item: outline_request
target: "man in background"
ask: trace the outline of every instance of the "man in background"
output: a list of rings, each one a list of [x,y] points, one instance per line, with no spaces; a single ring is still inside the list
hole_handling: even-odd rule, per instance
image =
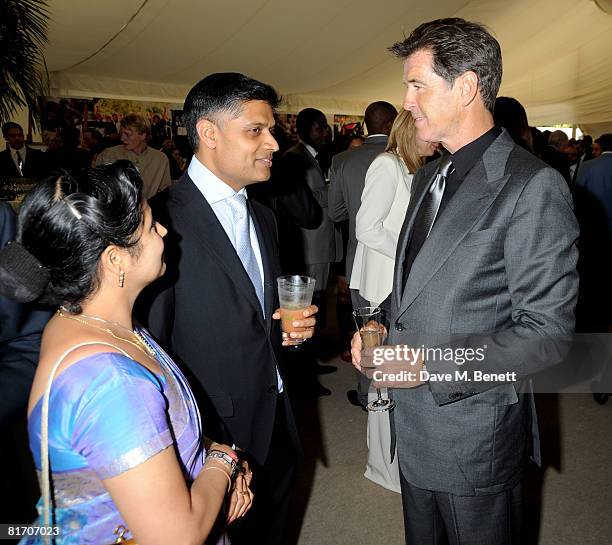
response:
[[[132,113],[123,117],[120,122],[120,136],[122,144],[105,149],[96,157],[94,166],[112,163],[121,159],[131,160],[138,169],[143,181],[143,194],[146,200],[166,188],[171,184],[170,172],[168,159],[165,154],[148,146],[148,142],[151,135],[149,122],[139,114]]]
[[[23,129],[19,124],[12,122],[8,122],[2,125],[2,134],[7,143],[7,149],[0,153],[0,179],[5,178],[39,178],[45,176],[45,164],[43,152],[26,146]]]

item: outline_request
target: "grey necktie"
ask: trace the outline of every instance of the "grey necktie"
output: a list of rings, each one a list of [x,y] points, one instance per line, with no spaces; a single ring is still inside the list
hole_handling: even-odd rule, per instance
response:
[[[17,161],[17,165],[20,176],[24,177],[23,176],[23,159],[19,151],[16,151]]]
[[[235,249],[253,285],[263,312],[264,306],[264,293],[261,275],[253,249],[251,245],[250,234],[250,218],[247,207],[246,196],[243,194],[237,194],[227,200],[232,210],[235,228]]]
[[[414,221],[409,247],[406,251],[403,267],[403,287],[405,285],[413,263],[421,248],[430,233],[435,221],[444,193],[448,176],[452,171],[453,166],[451,160],[450,155],[446,155],[441,161],[425,196],[422,201]]]

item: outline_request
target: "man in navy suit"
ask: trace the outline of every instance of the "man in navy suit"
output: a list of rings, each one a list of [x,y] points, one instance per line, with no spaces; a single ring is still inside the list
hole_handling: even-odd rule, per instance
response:
[[[585,188],[599,203],[605,211],[608,221],[608,233],[612,238],[612,133],[608,133],[601,136],[597,141],[602,149],[601,154],[598,158],[587,161],[580,166],[577,176],[576,184]]]
[[[187,171],[177,184],[157,195],[151,203],[156,218],[167,227],[166,250],[167,274],[151,288],[153,301],[148,313],[150,330],[191,372],[203,406],[204,433],[212,439],[234,445],[249,457],[253,471],[254,505],[244,519],[229,529],[233,544],[284,544],[299,445],[297,433],[280,363],[282,359],[281,344],[291,343],[290,339],[282,339],[279,325],[277,279],[281,272],[277,242],[278,236],[273,211],[246,196],[246,186],[269,179],[273,153],[279,148],[271,132],[274,123],[273,110],[280,99],[272,87],[237,73],[211,74],[195,85],[186,98],[184,116],[194,154]],[[311,306],[294,325],[306,330],[291,333],[294,339],[312,337],[316,307]]]
[[[48,311],[36,310],[28,305],[13,302],[0,295],[0,430],[20,417],[25,417],[29,393],[36,368],[40,346],[41,332],[52,314]],[[0,202],[0,248],[15,237],[16,217],[9,204]]]

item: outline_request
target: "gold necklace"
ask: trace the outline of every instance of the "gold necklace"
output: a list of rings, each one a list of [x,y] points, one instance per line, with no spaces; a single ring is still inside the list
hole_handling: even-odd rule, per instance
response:
[[[125,342],[133,346],[149,357],[155,360],[157,355],[153,347],[142,337],[136,332],[130,330],[124,326],[115,322],[109,321],[99,317],[81,314],[80,316],[90,319],[113,325],[118,326],[127,331],[134,336],[135,342],[115,334],[110,328],[107,328],[93,324],[76,316],[65,314],[65,309],[62,306],[57,312],[59,316],[81,323],[100,330],[108,334],[114,338]]]

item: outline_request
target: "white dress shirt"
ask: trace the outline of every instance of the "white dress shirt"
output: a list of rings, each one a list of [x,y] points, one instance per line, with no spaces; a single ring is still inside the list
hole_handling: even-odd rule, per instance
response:
[[[22,174],[17,153],[19,153],[20,158],[21,156],[22,165],[26,163],[27,146],[23,145],[21,149],[16,150],[9,146],[11,156],[16,166],[18,171]]]
[[[311,155],[316,159],[318,152],[310,145],[303,141],[301,141]]]

